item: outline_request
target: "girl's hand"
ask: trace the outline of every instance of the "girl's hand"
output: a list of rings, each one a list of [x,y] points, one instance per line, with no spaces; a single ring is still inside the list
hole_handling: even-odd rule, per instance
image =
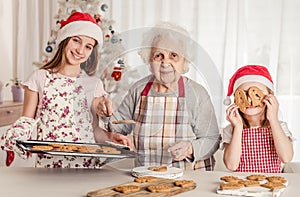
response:
[[[108,98],[104,96],[99,97],[95,98],[93,102],[93,106],[94,110],[98,116],[98,117],[102,117],[111,116],[113,114],[113,110],[112,101]]]
[[[226,113],[226,120],[227,120],[231,123],[233,127],[240,126],[244,125],[243,124],[242,119],[240,115],[238,109],[240,108],[234,103],[232,104],[227,108]]]
[[[278,121],[278,117],[279,103],[277,99],[274,95],[270,94],[268,96],[267,94],[263,100],[263,101],[266,105],[267,109],[266,117],[270,122],[274,121]]]
[[[109,137],[112,142],[125,145],[131,148],[130,149],[130,150],[134,150],[134,147],[130,139],[130,138],[119,133],[111,133],[113,132],[109,133]]]

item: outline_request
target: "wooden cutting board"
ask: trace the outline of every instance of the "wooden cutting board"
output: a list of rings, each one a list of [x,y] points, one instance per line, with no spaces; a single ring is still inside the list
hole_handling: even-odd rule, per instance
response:
[[[87,193],[87,197],[110,197],[114,196],[114,197],[118,196],[135,197],[139,196],[160,197],[168,197],[191,190],[193,190],[196,186],[196,185],[192,187],[183,188],[175,186],[174,183],[177,180],[171,179],[166,179],[160,178],[159,181],[154,182],[150,183],[144,183],[130,182],[101,189],[93,191]],[[132,193],[126,194],[121,193],[116,191],[114,191],[114,187],[119,186],[121,185],[136,185],[140,187],[140,191]],[[147,187],[152,185],[156,185],[159,184],[166,184],[172,186],[172,190],[170,192],[154,193],[150,192],[147,188]]]

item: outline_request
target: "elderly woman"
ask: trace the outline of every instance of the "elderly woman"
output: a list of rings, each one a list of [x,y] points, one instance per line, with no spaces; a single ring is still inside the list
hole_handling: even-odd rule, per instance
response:
[[[119,119],[133,119],[136,124],[110,124],[110,129],[115,132],[119,132],[125,135],[133,133],[133,143],[139,155],[135,165],[170,165],[186,169],[192,169],[213,170],[215,163],[213,155],[218,148],[220,139],[218,126],[210,97],[207,92],[201,85],[190,79],[181,75],[188,71],[189,59],[190,57],[188,52],[191,41],[186,31],[180,27],[167,23],[161,23],[150,30],[144,37],[140,54],[145,63],[149,64],[152,74],[135,83],[130,89],[114,116]]]

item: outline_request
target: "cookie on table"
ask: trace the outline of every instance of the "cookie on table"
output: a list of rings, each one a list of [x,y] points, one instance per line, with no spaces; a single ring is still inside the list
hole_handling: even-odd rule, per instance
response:
[[[154,182],[160,180],[156,177],[152,176],[142,176],[144,177],[139,177],[134,179],[135,182],[141,183],[150,182]]]
[[[237,182],[241,184],[242,184],[246,187],[251,187],[260,186],[260,185],[259,181],[247,180],[241,180]]]
[[[266,176],[261,174],[253,174],[248,176],[245,178],[248,180],[258,181],[261,181],[266,179]]]
[[[178,180],[174,182],[174,185],[177,186],[184,188],[191,187],[193,187],[197,184],[192,180]]]
[[[266,178],[269,182],[273,182],[286,183],[287,181],[284,177],[278,176],[271,176]]]
[[[172,187],[172,186],[165,184],[161,184],[157,185],[152,185],[147,187],[150,192],[154,193],[169,192],[171,191]]]
[[[244,185],[239,183],[233,182],[227,182],[229,183],[224,183],[220,184],[220,188],[223,190],[230,190],[244,188]]]
[[[115,191],[120,192],[126,194],[135,192],[140,191],[140,187],[135,185],[126,185],[122,186],[117,186],[113,188]]]
[[[148,171],[149,170],[157,172],[166,172],[167,170],[167,166],[152,166],[148,167]]]
[[[260,185],[263,187],[264,187],[268,188],[272,190],[277,189],[286,188],[286,187],[283,183],[277,182],[267,182],[267,183]]]
[[[231,182],[229,183],[233,182],[237,183],[237,182],[241,180],[241,179],[235,176],[224,176],[219,179],[226,182]]]

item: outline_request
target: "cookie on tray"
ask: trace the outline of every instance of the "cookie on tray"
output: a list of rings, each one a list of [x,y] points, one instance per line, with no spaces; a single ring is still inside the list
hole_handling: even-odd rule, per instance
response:
[[[110,154],[121,154],[121,151],[120,151],[113,147],[106,146],[102,146],[101,148],[103,153]]]
[[[152,166],[148,167],[148,171],[149,170],[157,172],[166,172],[167,170],[167,166]]]
[[[284,177],[278,176],[271,176],[266,178],[269,182],[273,182],[286,183],[287,181]]]
[[[53,146],[55,151],[64,152],[74,152],[78,150],[78,146],[77,145],[61,144],[57,144],[55,145],[51,145]]]
[[[258,181],[261,181],[266,179],[266,176],[261,174],[253,174],[248,176],[245,178],[248,180]]]
[[[226,182],[235,182],[236,183],[241,180],[241,179],[235,176],[224,176],[219,179]]]
[[[63,144],[56,143],[53,143],[49,144],[49,145],[55,148],[58,148],[65,145]]]
[[[286,188],[286,187],[283,183],[277,182],[267,182],[267,183],[260,185],[263,187],[264,187],[268,188],[272,190],[277,189]]]
[[[34,145],[33,147],[32,145],[32,150],[42,151],[46,151],[53,150],[53,147],[52,146],[44,145]]]
[[[230,190],[244,188],[244,185],[239,183],[233,182],[227,182],[229,183],[224,183],[220,184],[220,188],[223,190]]]
[[[260,185],[259,181],[247,180],[241,180],[237,182],[241,184],[242,184],[246,187],[251,187],[260,186]]]
[[[88,150],[86,146],[79,146],[77,150],[79,153],[88,153]]]
[[[159,178],[152,176],[142,176],[144,177],[139,177],[134,179],[135,182],[141,183],[150,182],[154,182],[159,180]]]

